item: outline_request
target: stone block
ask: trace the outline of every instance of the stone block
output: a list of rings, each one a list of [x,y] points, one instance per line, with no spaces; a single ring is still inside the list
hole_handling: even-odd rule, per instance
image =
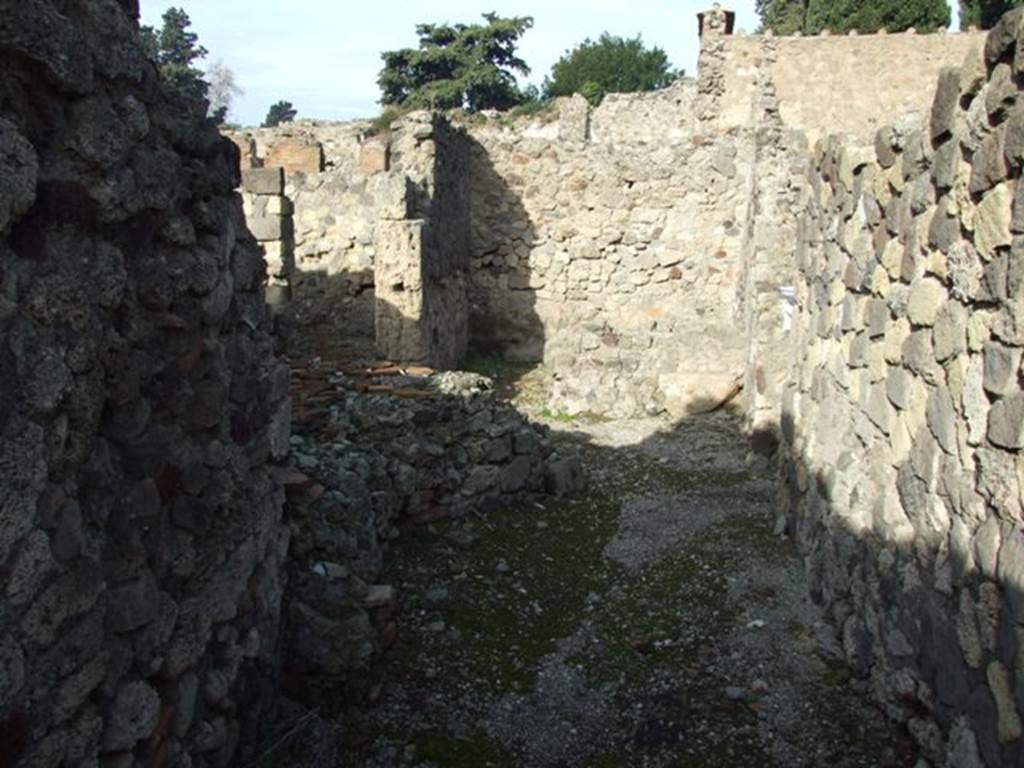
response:
[[[875,138],[875,149],[878,164],[884,169],[889,169],[895,165],[898,159],[897,153],[894,147],[895,143],[895,136],[892,126],[885,126],[877,131]]]
[[[293,212],[293,206],[291,200],[284,196],[274,196],[262,197],[256,198],[263,203],[263,207],[262,214],[270,216],[290,216]]]
[[[984,48],[984,60],[991,68],[1012,53],[1019,37],[1021,24],[1024,19],[1024,8],[1016,8],[1002,16],[988,34]]]
[[[1006,126],[1000,126],[982,140],[981,144],[972,161],[969,191],[974,195],[978,195],[989,190],[1006,180],[1008,173],[1006,158],[1005,140],[1007,135]]]
[[[940,193],[950,190],[954,187],[961,163],[962,153],[959,141],[952,137],[936,149],[933,162],[932,176],[936,190]]]
[[[959,107],[960,91],[960,71],[958,67],[944,67],[940,72],[936,92],[931,111],[931,138],[935,140],[950,135],[954,128]]]
[[[957,417],[951,396],[947,388],[943,386],[939,386],[934,389],[929,398],[927,406],[927,421],[930,430],[944,451],[949,454],[956,455],[957,451]]]
[[[998,249],[1011,246],[1013,238],[1010,229],[1013,207],[1013,202],[1009,185],[1001,184],[988,192],[977,206],[975,226],[975,246],[983,260],[990,261],[995,255]]]
[[[930,247],[935,248],[945,254],[949,253],[951,247],[961,236],[961,227],[959,219],[950,213],[950,204],[947,197],[943,197],[939,201],[929,223],[928,240]]]
[[[730,402],[740,392],[742,377],[736,374],[724,373],[697,372],[689,373],[679,373],[661,374],[658,378],[658,385],[665,398],[665,408],[672,416],[683,416],[711,412]]]
[[[324,167],[324,157],[322,145],[314,140],[298,137],[286,137],[279,140],[270,147],[264,162],[268,168],[278,167],[288,174],[294,173],[317,174],[322,172]]]
[[[368,175],[386,172],[390,170],[390,155],[391,151],[390,142],[381,138],[374,138],[366,141],[359,146],[358,167],[361,172]]]
[[[936,358],[939,362],[943,362],[955,356],[966,352],[967,348],[966,331],[967,333],[968,309],[958,301],[952,300],[944,303],[936,317],[933,329],[933,342]]]
[[[907,315],[913,325],[926,327],[934,324],[940,310],[947,297],[946,288],[935,278],[925,277],[914,281],[910,289],[907,307]]]
[[[995,125],[1004,121],[1017,102],[1019,95],[1019,90],[1013,76],[1011,64],[1001,63],[996,65],[990,76],[987,90],[985,94],[985,109],[989,122]]]
[[[1024,165],[1024,105],[1018,105],[1012,112],[1003,128],[1004,136],[1003,144],[1004,150],[1004,161],[1007,169],[1018,174]]]
[[[963,385],[962,400],[962,407],[968,427],[968,443],[974,446],[981,446],[987,432],[987,419],[989,408],[989,402],[983,387],[983,358],[974,354],[970,359]]]
[[[912,371],[923,377],[930,383],[935,383],[938,367],[932,343],[932,332],[928,330],[918,330],[911,333],[904,343],[902,349],[902,361]]]
[[[242,189],[246,192],[259,195],[271,195],[282,196],[284,191],[284,170],[279,167],[269,167],[265,168],[242,169]]]
[[[910,387],[917,382],[915,378],[905,369],[899,366],[891,366],[887,377],[886,390],[887,395],[896,408],[905,409],[909,406],[911,394]]]
[[[994,661],[989,664],[987,671],[987,679],[998,713],[998,737],[1001,744],[1008,744],[1018,740],[1024,733],[1024,725],[1021,721],[1014,698],[1013,687],[1009,673],[1006,668],[1001,662]],[[1018,583],[1016,588],[1024,588],[1024,583]]]
[[[132,749],[138,742],[144,740],[153,733],[159,721],[160,701],[158,693],[145,681],[128,682],[120,688],[111,706],[108,716],[103,738],[103,749],[109,752]]]
[[[984,389],[991,394],[997,396],[1002,396],[1010,394],[1018,388],[1019,372],[1024,351],[1019,348],[1008,347],[998,342],[991,342],[985,346],[984,355]]]
[[[1024,448],[1024,392],[1017,391],[994,404],[989,412],[988,425],[988,438],[991,443],[1002,448],[1017,450]]]
[[[254,238],[259,242],[283,240],[290,235],[291,224],[290,219],[280,216],[268,216],[259,217],[250,217],[246,222],[247,227]]]
[[[531,469],[531,460],[529,456],[525,455],[518,455],[502,470],[501,485],[502,491],[508,493],[519,491],[526,487],[529,480]]]
[[[884,391],[881,387],[871,387],[867,401],[865,411],[869,419],[887,436],[891,433],[895,416],[895,412]]]

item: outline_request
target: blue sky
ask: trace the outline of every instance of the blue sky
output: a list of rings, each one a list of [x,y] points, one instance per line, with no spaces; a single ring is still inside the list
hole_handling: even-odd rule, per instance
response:
[[[415,24],[423,22],[466,22],[478,20],[481,13],[493,10],[503,16],[532,15],[536,24],[522,39],[520,53],[534,71],[528,81],[539,84],[562,53],[587,37],[595,38],[605,31],[629,37],[641,34],[647,44],[663,47],[674,65],[694,74],[698,50],[696,13],[711,6],[713,0],[497,0],[482,4],[459,0],[437,0],[431,3],[391,0],[387,3],[311,0],[142,0],[142,23],[158,26],[163,12],[171,4],[186,10],[202,43],[210,52],[207,63],[220,59],[233,71],[245,94],[235,101],[231,119],[249,126],[262,121],[270,104],[282,98],[293,102],[302,117],[342,120],[375,115],[379,111],[376,79],[382,50],[416,46]],[[722,5],[736,9],[738,27],[752,32],[758,25],[753,0],[740,0]]]

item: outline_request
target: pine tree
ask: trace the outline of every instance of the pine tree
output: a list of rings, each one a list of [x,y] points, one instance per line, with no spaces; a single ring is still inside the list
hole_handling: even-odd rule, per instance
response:
[[[292,122],[297,114],[291,102],[285,100],[281,100],[272,105],[269,109],[262,127],[273,127],[285,123]]]
[[[756,4],[764,28],[770,28],[778,34],[792,34],[798,31],[804,34],[817,34],[826,29],[841,34],[854,30],[863,33],[874,33],[883,28],[893,32],[900,32],[912,27],[922,32],[931,32],[950,25],[951,13],[947,0],[757,0]]]
[[[207,50],[199,44],[197,34],[189,30],[192,22],[183,9],[171,7],[162,15],[163,24],[159,31],[147,26],[142,27],[140,31],[143,48],[151,59],[157,64],[163,80],[170,90],[186,97],[200,99],[206,96],[208,85],[204,80],[202,71],[194,66],[195,62],[207,55]]]
[[[515,71],[528,76],[530,69],[515,53],[518,40],[534,23],[531,17],[502,18],[493,13],[483,14],[486,24],[422,24],[417,26],[419,49],[404,49],[382,53],[384,67],[377,78],[384,105],[418,108],[452,109],[465,108],[471,111],[486,109],[506,109],[524,102],[524,96],[516,84]]]

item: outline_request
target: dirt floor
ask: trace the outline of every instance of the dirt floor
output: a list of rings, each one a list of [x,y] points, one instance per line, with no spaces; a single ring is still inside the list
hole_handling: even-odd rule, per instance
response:
[[[321,765],[563,768],[818,766],[834,768],[914,766],[916,758],[905,732],[886,722],[841,661],[833,631],[809,599],[800,559],[789,541],[775,534],[773,469],[762,459],[751,461],[736,418],[723,412],[684,421],[575,419],[544,409],[544,371],[489,369],[485,360],[475,367],[498,378],[500,393],[552,428],[557,442],[582,454],[589,482],[587,490],[573,498],[404,529],[389,553],[384,581],[399,590],[398,638],[378,668],[373,705],[341,709],[342,747]]]

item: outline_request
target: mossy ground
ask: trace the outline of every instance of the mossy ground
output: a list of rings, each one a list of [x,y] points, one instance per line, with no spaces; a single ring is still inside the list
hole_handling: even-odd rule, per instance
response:
[[[876,713],[850,693],[848,682],[806,642],[810,619],[790,583],[802,572],[791,544],[774,536],[769,480],[746,468],[740,453],[723,462],[694,456],[718,439],[724,417],[715,418],[703,446],[692,431],[667,430],[640,445],[611,446],[593,438],[586,423],[574,422],[555,431],[564,449],[578,449],[592,478],[588,490],[572,499],[543,501],[421,527],[409,525],[388,551],[385,580],[400,590],[399,639],[382,661],[383,682],[380,706],[347,719],[350,765],[491,766],[498,768],[680,766],[694,768],[902,766],[899,735],[884,730]],[[653,548],[629,563],[608,554],[645,524],[647,507],[677,515],[678,531],[653,531]],[[559,674],[582,688],[562,724],[551,710],[551,682]],[[761,675],[768,679],[769,693],[750,694],[750,682]],[[770,617],[762,638],[751,617]],[[743,688],[743,696],[725,695],[731,687]],[[759,578],[761,569],[784,581]]]

